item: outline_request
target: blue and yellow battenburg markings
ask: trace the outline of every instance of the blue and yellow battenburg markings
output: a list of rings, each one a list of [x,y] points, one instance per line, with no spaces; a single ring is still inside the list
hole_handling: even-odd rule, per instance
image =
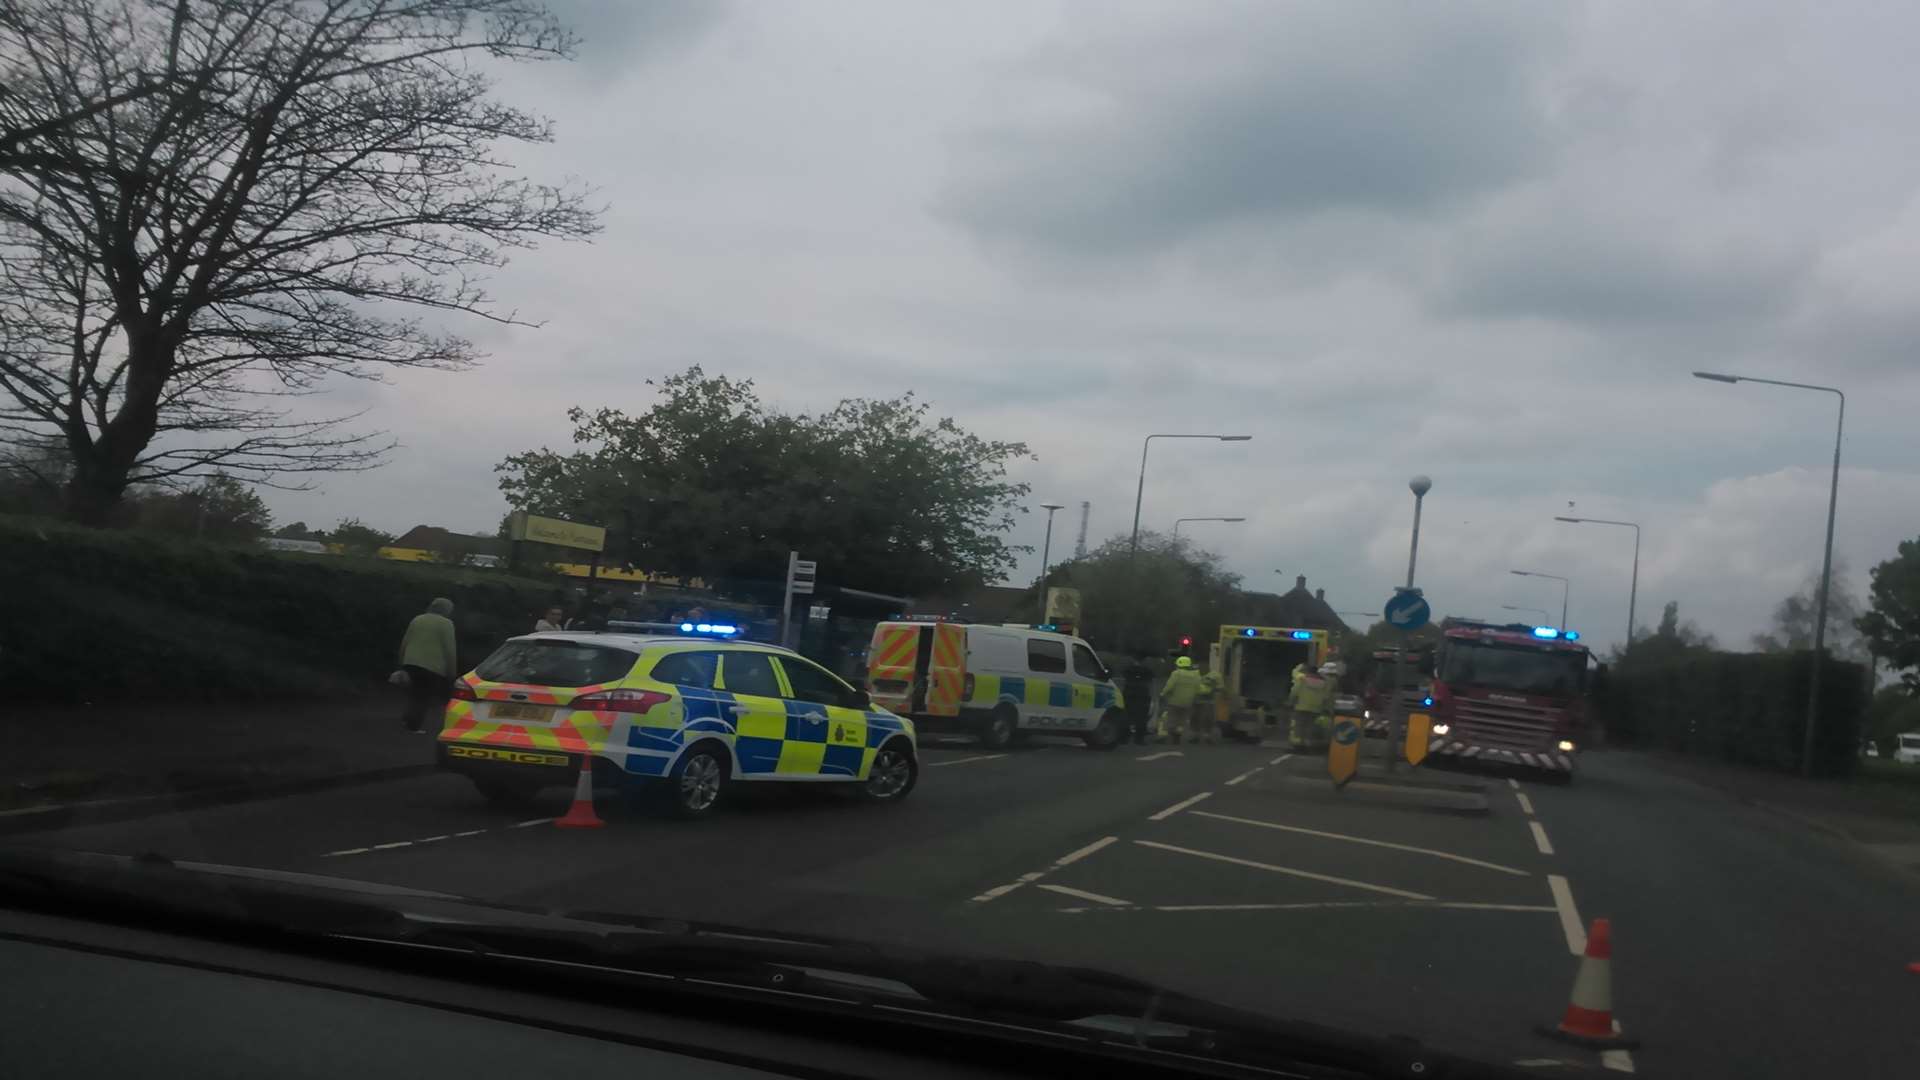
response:
[[[752,698],[753,709],[735,714],[733,706],[744,704],[729,691],[677,685],[677,706],[641,715],[629,729],[626,770],[635,775],[663,777],[685,744],[705,733],[731,736],[741,775],[836,775],[856,778],[865,775],[881,742],[905,729],[901,719],[885,713],[835,708],[786,699]],[[809,720],[808,713],[827,715],[824,721]]]
[[[974,693],[969,705],[989,705],[1008,700],[1028,705],[1089,710],[1104,710],[1121,704],[1121,696],[1113,686],[1104,683],[1061,681],[1022,676],[975,675],[974,680]]]

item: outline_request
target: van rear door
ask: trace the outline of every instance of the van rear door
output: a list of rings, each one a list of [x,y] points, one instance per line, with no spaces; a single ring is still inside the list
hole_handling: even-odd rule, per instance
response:
[[[927,657],[931,650],[933,624],[883,622],[876,626],[870,645],[868,660],[868,687],[874,704],[906,716],[916,711],[916,691]]]

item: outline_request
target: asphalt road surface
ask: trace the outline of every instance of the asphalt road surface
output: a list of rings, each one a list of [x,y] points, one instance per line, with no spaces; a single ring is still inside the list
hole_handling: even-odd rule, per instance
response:
[[[460,777],[441,775],[13,838],[14,842],[280,868],[414,886],[506,902],[675,917],[1105,967],[1271,1013],[1390,1034],[1553,1072],[1564,1062],[1676,1077],[1898,1076],[1920,1069],[1913,1017],[1920,1014],[1920,884],[1804,827],[1665,773],[1628,754],[1588,754],[1570,787],[1448,773],[1431,779],[1484,784],[1484,811],[1403,804],[1401,793],[1359,786],[1334,794],[1319,759],[1287,757],[1283,746],[1126,747],[1103,754],[1065,743],[994,753],[949,743],[926,747],[920,787],[905,804],[873,807],[821,788],[735,788],[733,804],[707,822],[677,823],[602,797],[605,830],[555,830],[564,792],[532,814],[490,810]],[[1599,1055],[1535,1035],[1564,1009],[1590,918],[1612,919],[1615,1017],[1642,1048]]]

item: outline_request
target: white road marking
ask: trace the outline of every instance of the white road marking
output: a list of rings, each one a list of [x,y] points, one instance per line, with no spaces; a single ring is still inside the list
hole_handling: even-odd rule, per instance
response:
[[[1529,823],[1537,848],[1541,854],[1550,856],[1554,854],[1554,850],[1541,823],[1537,821],[1530,821]]]
[[[1210,796],[1213,792],[1203,792],[1173,805],[1159,812],[1149,816],[1148,820],[1155,821],[1160,821],[1172,816],[1202,801]]]
[[[1175,757],[1184,757],[1183,751],[1163,751],[1138,757],[1134,760],[1143,762]]]
[[[1573,898],[1568,881],[1564,876],[1549,874],[1548,882],[1570,952],[1575,955],[1585,955],[1587,943],[1586,932]]]
[[[1468,910],[1533,913],[1550,913],[1557,909],[1547,905],[1506,904],[1438,901],[1327,901],[1322,902],[1270,903],[1239,903],[1137,906],[1127,910],[1175,913],[1363,909],[1423,909]],[[1060,908],[1061,913],[1083,913],[1108,908]]]
[[[1123,900],[1112,897],[1055,884],[1048,883],[1037,886],[1038,888],[1060,894],[1109,906],[1130,906],[1128,901]]]
[[[413,841],[400,841],[373,845],[371,850],[386,850],[404,847],[413,845]]]
[[[420,839],[414,842],[422,844],[430,843],[445,840],[450,838],[452,834],[441,834],[443,835],[434,836]]]
[[[1194,811],[1196,816],[1371,846],[1427,855],[1519,876],[1531,876],[1529,871],[1437,850],[1370,839],[1366,838],[1203,811]]]
[[[929,767],[945,766],[1000,759],[1009,756],[1005,754],[993,754],[991,755],[980,755],[940,761],[928,762]]]
[[[1059,869],[1089,856],[1117,841],[1117,836],[1107,836],[1091,843],[1059,859],[1052,864],[1052,869]]]
[[[1276,766],[1293,757],[1293,754],[1287,753],[1279,756],[1273,759],[1269,762],[1269,766]]]
[[[517,829],[551,823],[556,818],[550,817],[534,819],[516,823],[506,827]]]
[[[1229,786],[1237,785],[1258,773],[1263,767],[1255,767],[1225,782]]]
[[[1435,898],[1425,894],[1270,864],[1145,840],[1135,840],[1138,845],[1220,862],[1250,867],[1297,877],[1350,887],[1415,900],[1431,900]]]
[[[1528,817],[1533,817],[1533,800],[1528,798],[1526,792],[1522,791],[1517,791],[1513,793],[1513,797],[1520,800],[1520,809],[1526,811]]]
[[[1622,1049],[1601,1050],[1600,1057],[1602,1066],[1610,1070],[1632,1073],[1636,1070],[1629,1050]],[[1612,1025],[1615,1035],[1622,1035],[1622,1029],[1618,1021],[1614,1020]]]
[[[1509,777],[1508,780],[1510,787],[1515,790],[1519,790],[1520,786],[1517,779]]]
[[[372,849],[368,847],[360,847],[358,848],[345,849],[326,853],[321,857],[333,857],[364,853],[371,851]]]
[[[477,829],[458,832],[451,834],[455,837],[466,837],[483,834],[489,830],[486,829]]]
[[[972,901],[978,903],[988,902],[1006,894],[1020,887],[1025,882],[1019,881],[1010,883],[993,888],[973,897]]]

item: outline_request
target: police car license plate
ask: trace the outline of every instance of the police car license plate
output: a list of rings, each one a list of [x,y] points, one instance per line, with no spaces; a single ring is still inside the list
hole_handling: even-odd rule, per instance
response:
[[[495,720],[510,720],[544,722],[550,719],[552,711],[550,706],[506,703],[491,704],[489,718]]]

